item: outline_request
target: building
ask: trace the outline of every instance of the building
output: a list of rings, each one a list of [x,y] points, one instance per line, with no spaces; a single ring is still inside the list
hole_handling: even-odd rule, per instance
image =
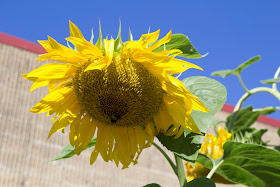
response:
[[[0,32],[0,100],[1,104],[0,111],[0,186],[67,186],[65,187],[77,186],[143,186],[149,183],[157,183],[162,185],[163,187],[178,186],[177,178],[163,156],[154,147],[144,150],[139,159],[137,165],[132,166],[128,169],[122,170],[118,168],[112,163],[106,163],[99,157],[94,165],[89,164],[91,149],[85,151],[79,156],[75,156],[69,159],[52,162],[46,162],[51,158],[58,154],[68,142],[68,134],[56,133],[47,141],[47,136],[51,126],[51,118],[46,118],[44,114],[35,114],[28,112],[48,91],[44,88],[40,88],[29,94],[29,90],[32,83],[22,78],[20,74],[27,73],[41,65],[42,63],[36,61],[38,53],[45,53],[44,49],[38,45]],[[276,131],[280,126],[280,121],[269,117],[261,116],[255,126],[262,128],[266,128],[270,131],[265,135],[264,139],[272,139],[271,143],[280,145],[280,138],[276,136]],[[216,115],[216,119],[224,119],[233,111],[233,106],[225,105],[222,111]]]

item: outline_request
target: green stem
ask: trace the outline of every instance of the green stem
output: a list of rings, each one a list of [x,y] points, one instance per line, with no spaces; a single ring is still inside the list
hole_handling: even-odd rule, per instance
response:
[[[211,179],[211,178],[215,172],[218,167],[225,161],[223,160],[221,160],[218,164],[213,166],[213,167],[206,177],[207,178]],[[214,165],[214,162],[213,163]]]
[[[167,160],[171,166],[175,174],[178,176],[178,173],[177,168],[173,162],[170,158],[166,153],[166,152],[159,147],[154,141],[153,144],[163,155]]]
[[[261,108],[253,109],[253,112],[260,111],[273,109],[280,110],[280,107],[264,107],[266,108]]]
[[[177,167],[178,175],[177,175],[180,185],[180,187],[183,187],[185,184],[186,182],[187,184],[186,179],[186,174],[185,172],[183,163],[181,158],[174,154]]]
[[[234,109],[234,112],[238,111],[241,107],[243,103],[249,96],[259,92],[267,92],[273,95],[274,96],[280,101],[280,93],[278,91],[271,88],[263,87],[257,87],[259,88],[255,88],[248,91],[250,92],[245,93],[239,100]]]
[[[240,74],[237,74],[239,80],[242,86],[247,93],[251,93],[249,91],[245,85],[242,79]]]
[[[280,73],[280,65],[276,72],[274,76],[274,79],[277,79]],[[272,89],[276,91],[278,91],[277,88],[277,87],[276,83],[273,83],[272,85]]]

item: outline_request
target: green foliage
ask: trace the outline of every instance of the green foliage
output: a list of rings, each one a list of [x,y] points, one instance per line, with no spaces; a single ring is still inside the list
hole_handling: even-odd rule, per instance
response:
[[[224,78],[228,76],[233,74],[238,75],[240,75],[241,71],[243,70],[252,64],[262,59],[261,58],[258,54],[258,56],[256,56],[248,60],[242,64],[240,65],[236,68],[232,70],[228,69],[229,70],[223,70],[214,72],[210,75],[215,76],[220,76]]]
[[[221,175],[228,180],[236,183],[240,183],[245,185],[257,187],[274,186],[280,186],[280,159],[280,152],[265,147],[260,145],[252,144],[245,144],[229,141],[224,144],[224,162],[220,166],[216,172]]]
[[[199,177],[201,178],[197,178],[186,184],[185,185],[184,187],[216,187],[215,183],[210,179],[203,177]]]
[[[199,54],[199,53],[196,49],[191,43],[188,37],[182,34],[173,34],[170,41],[163,46],[160,47],[154,50],[154,52],[156,52],[164,50],[176,49],[180,49],[183,53],[178,55],[178,56],[195,59],[204,57],[208,54],[203,55]]]
[[[232,182],[246,185],[254,187],[280,186],[280,159],[279,161],[280,152],[272,149],[267,148],[263,146],[254,144],[246,144],[230,141],[229,141],[224,144],[224,153],[223,162],[215,172],[227,180]],[[211,159],[205,156],[200,154],[196,161],[200,163],[205,167],[211,170],[213,166]]]
[[[194,133],[190,132],[184,132],[179,138],[175,139],[174,140],[174,136],[168,136],[161,133],[158,134],[157,137],[162,144],[169,150],[181,158],[193,164],[194,164],[199,150],[201,145],[201,141],[199,140],[203,139],[204,136],[202,135],[198,135]]]
[[[262,141],[262,136],[269,130],[265,129],[259,129],[251,128],[248,128],[244,129],[238,132],[242,135],[241,136],[242,140],[240,140],[241,142],[254,143],[262,145],[266,145],[266,143]],[[235,132],[232,132],[233,136],[233,139],[237,138],[236,137]]]
[[[121,50],[124,44],[123,43],[121,37],[121,23],[120,21],[119,27],[119,31],[117,37],[114,42],[114,51],[117,53],[119,53]]]
[[[249,106],[232,114],[227,118],[226,123],[227,130],[232,133],[232,139],[239,142],[248,143],[253,143],[265,145],[266,143],[262,141],[262,135],[268,130],[264,129],[259,129],[251,128],[251,125],[255,123],[257,120],[259,116],[271,113],[276,111],[276,109],[274,108],[264,108],[261,110],[254,111],[252,107],[253,106]]]
[[[57,160],[69,158],[75,155],[74,151],[74,147],[70,144],[69,144],[65,146],[59,154],[55,157],[49,160],[50,161],[55,161]],[[96,138],[93,138],[85,149],[85,150],[91,147],[95,146],[96,142]]]
[[[100,50],[104,50],[103,40],[102,42],[103,39],[102,36],[101,24],[99,20],[99,35],[98,40],[95,45],[96,45],[96,48],[97,46]]]
[[[274,149],[280,152],[280,146],[275,146]]]
[[[226,122],[226,126],[229,132],[231,131],[235,131],[242,130],[248,128],[257,120],[259,116],[269,114],[276,111],[276,109],[274,108],[263,108],[262,110],[254,111],[253,110],[252,106],[250,106],[243,109],[233,113],[233,114],[228,117]]]
[[[279,83],[280,82],[280,78],[275,78],[277,79],[273,79],[261,80],[261,83],[266,84],[270,84]]]
[[[217,81],[206,77],[196,76],[187,78],[182,81],[190,92],[199,98],[203,102],[210,112],[208,113],[197,111],[193,111],[191,114],[196,123],[203,134],[203,135],[194,134],[189,131],[185,129],[185,131],[179,139],[175,139],[171,136],[167,136],[163,134],[159,134],[157,137],[161,143],[171,151],[183,159],[189,162],[193,167],[199,151],[202,141],[203,143],[204,133],[207,132],[207,129],[212,123],[213,118],[216,113],[220,111],[226,100],[226,90],[224,86]]]

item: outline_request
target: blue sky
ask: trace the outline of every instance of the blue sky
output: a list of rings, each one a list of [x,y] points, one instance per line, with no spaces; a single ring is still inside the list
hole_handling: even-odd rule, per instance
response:
[[[199,52],[203,54],[209,52],[209,55],[205,58],[189,61],[202,67],[204,72],[196,70],[189,70],[182,75],[180,79],[190,76],[200,75],[210,77],[210,74],[214,71],[226,69],[232,69],[248,59],[258,54],[262,56],[262,60],[253,65],[248,69],[244,70],[243,77],[245,83],[249,89],[263,85],[258,81],[266,79],[272,78],[280,63],[278,56],[279,52],[280,35],[280,13],[279,9],[280,5],[280,1],[274,0],[265,1],[263,0],[238,0],[232,1],[216,0],[212,1],[208,0],[156,1],[151,0],[131,1],[124,1],[120,0],[116,1],[84,1],[60,0],[36,1],[31,0],[19,1],[1,0],[0,5],[0,31],[6,33],[34,42],[44,39],[49,35],[63,44],[66,44],[64,38],[69,36],[68,25],[68,20],[74,22],[81,30],[86,38],[90,39],[90,30],[94,28],[94,33],[97,39],[98,33],[98,20],[100,19],[102,24],[103,36],[116,37],[120,18],[122,22],[122,37],[124,42],[128,37],[128,28],[131,28],[134,38],[137,39],[151,27],[151,32],[161,28],[161,37],[165,35],[171,28],[174,33],[182,33],[188,36]],[[244,92],[238,81],[237,77],[231,76],[224,79],[215,77],[211,77],[225,85],[228,91],[228,96],[227,103],[235,105]],[[269,106],[280,106],[280,101],[265,93],[259,93],[246,101],[244,106],[252,104],[257,108]],[[280,111],[270,116],[275,118],[280,119]]]

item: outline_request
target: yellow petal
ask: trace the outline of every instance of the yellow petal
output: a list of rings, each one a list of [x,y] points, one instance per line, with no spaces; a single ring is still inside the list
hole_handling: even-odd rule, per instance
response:
[[[70,34],[71,36],[80,38],[84,39],[84,38],[79,28],[73,23],[69,20],[69,28]]]
[[[38,103],[31,109],[30,110],[31,112],[36,113],[41,113],[46,112],[51,110],[57,106],[59,106],[72,94],[73,90],[73,88],[71,88],[67,87],[67,88],[60,89],[50,93],[46,96]]]
[[[48,59],[57,60],[59,61],[77,65],[78,63],[87,61],[84,56],[77,51],[70,49],[60,44],[52,38],[48,36],[49,41],[38,41],[46,50],[49,53],[39,55],[40,58],[36,60],[41,61],[43,61]]]
[[[190,114],[191,112],[191,110],[186,109],[185,106],[184,101],[181,100],[175,97],[171,96],[164,95],[164,102],[167,109],[169,113],[177,123],[193,132],[201,134],[197,126],[193,120]]]
[[[69,37],[65,39],[69,41],[72,43],[73,43],[80,53],[85,56],[94,60],[102,57],[103,55],[101,51],[93,44],[81,38],[75,37]]]
[[[166,109],[164,108],[162,108],[159,112],[158,114],[154,115],[155,122],[157,126],[160,124],[162,128],[164,134],[165,134],[172,124],[176,126],[179,126],[170,115]]]
[[[47,86],[49,83],[49,81],[43,81],[41,82],[34,82],[31,87],[30,89],[30,93],[31,92],[36,89],[40,87]]]
[[[97,61],[92,63],[84,70],[85,72],[91,70],[97,69],[100,70],[107,66],[108,61],[106,57],[103,57],[103,58]]]
[[[91,155],[90,160],[90,164],[92,165],[96,160],[98,156],[99,153],[95,148]]]
[[[152,51],[157,48],[164,44],[169,42],[171,38],[172,34],[172,33],[171,29],[168,34],[163,38],[150,47],[147,48],[147,50]]]
[[[70,125],[69,135],[69,139],[70,143],[73,147],[75,146],[75,142],[77,139],[77,135],[75,134],[75,130],[80,123],[81,119],[81,118],[83,114],[84,113],[80,112]]]
[[[114,50],[114,39],[109,40],[109,41],[106,39],[104,39],[104,44],[106,56],[108,58],[107,61],[107,65],[108,67],[111,62],[113,58]]]
[[[174,138],[175,139],[179,138],[183,133],[184,131],[184,127],[181,126],[178,132]]]
[[[194,68],[202,70],[199,66],[193,64],[179,59],[173,59],[168,62],[166,63],[159,63],[155,65],[155,66],[163,68],[167,73],[176,74],[181,73],[191,68]]]
[[[39,82],[46,81],[52,81],[52,83],[56,83],[61,82],[68,79],[72,78],[76,72],[78,68],[74,66],[65,64],[55,63],[49,63],[51,64],[46,64],[30,72],[29,74],[25,75],[25,77],[27,80]]]
[[[98,122],[93,119],[88,115],[85,115],[78,126],[75,129],[75,136],[77,136],[77,140],[75,142],[75,153],[78,155],[84,150],[91,140],[95,134],[96,126]]]
[[[195,110],[201,111],[204,112],[210,112],[206,107],[198,98],[193,97],[190,99],[192,103],[192,109]]]
[[[139,40],[139,42],[143,42],[142,43],[143,48],[146,48],[149,44],[154,42],[158,39],[160,31],[161,30],[157,30],[157,31],[151,33],[145,34],[143,34]]]
[[[165,50],[157,52],[156,51],[157,54],[166,55],[171,55],[169,54],[177,56],[178,54],[182,54],[183,52],[181,50],[177,49],[172,49],[170,50]]]
[[[73,121],[77,116],[81,109],[77,101],[75,102],[74,102],[69,106],[67,108],[56,121],[53,125],[49,133],[48,138],[54,133],[58,131],[63,129],[73,122]]]
[[[69,81],[65,81],[52,88],[51,91],[49,88],[49,92],[55,91],[56,90],[61,89],[68,85],[73,81],[71,80],[67,80]]]
[[[147,64],[156,64],[165,62],[169,62],[173,57],[172,56],[162,55],[155,53],[147,51],[140,49],[134,49],[131,55],[131,60],[141,63],[144,65]]]

